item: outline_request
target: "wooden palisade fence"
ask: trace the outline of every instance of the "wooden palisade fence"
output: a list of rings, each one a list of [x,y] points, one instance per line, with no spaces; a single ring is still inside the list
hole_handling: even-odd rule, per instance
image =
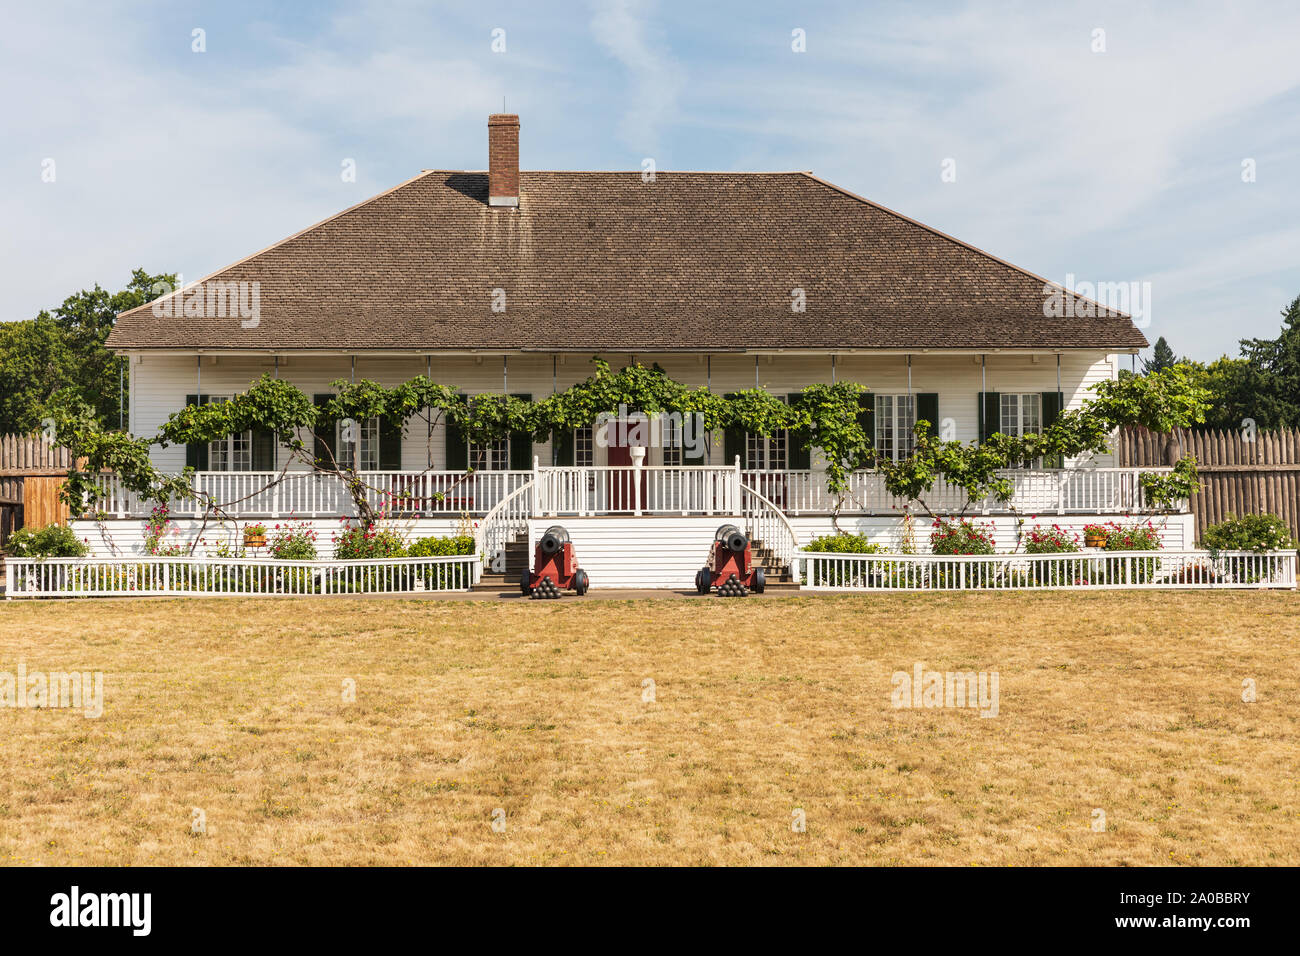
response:
[[[1286,520],[1293,538],[1300,539],[1300,430],[1284,429],[1273,431],[1257,431],[1250,440],[1243,432],[1215,430],[1179,431],[1180,454],[1190,454],[1196,458],[1203,488],[1191,501],[1198,538],[1207,526],[1220,522],[1230,514],[1238,515],[1271,512]],[[1124,429],[1117,442],[1118,464],[1124,466],[1165,465],[1165,437],[1140,429]]]
[[[67,507],[59,500],[59,490],[69,469],[70,461],[68,450],[50,445],[38,436],[0,435],[0,503],[0,539],[7,539],[8,533],[20,526],[40,527],[67,520]]]

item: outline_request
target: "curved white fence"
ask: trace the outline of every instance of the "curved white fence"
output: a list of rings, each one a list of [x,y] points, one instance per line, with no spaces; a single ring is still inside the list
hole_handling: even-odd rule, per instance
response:
[[[253,558],[166,557],[6,559],[6,599],[46,597],[160,596],[282,596],[399,593],[469,590],[480,578],[482,562],[478,555],[466,555],[347,561],[287,561]]]
[[[746,533],[752,541],[758,541],[768,548],[779,564],[790,568],[792,574],[797,575],[795,559],[799,548],[797,533],[784,513],[762,494],[747,486],[741,486],[741,507]]]
[[[1151,588],[1209,588],[1296,589],[1296,552],[1221,552],[1216,557],[1203,550],[1176,551],[1080,552],[1036,555],[1010,554],[951,556],[893,554],[845,554],[799,551],[796,557],[803,567],[803,588],[814,590],[880,591],[985,590],[1059,589],[1084,590]]]

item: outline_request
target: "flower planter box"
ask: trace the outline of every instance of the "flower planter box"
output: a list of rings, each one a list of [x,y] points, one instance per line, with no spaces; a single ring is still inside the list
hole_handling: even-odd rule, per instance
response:
[[[1109,537],[1105,535],[1085,535],[1085,546],[1091,548],[1105,548]]]
[[[266,546],[266,536],[265,532],[252,532],[245,530],[243,537],[243,542],[245,547],[261,548]]]

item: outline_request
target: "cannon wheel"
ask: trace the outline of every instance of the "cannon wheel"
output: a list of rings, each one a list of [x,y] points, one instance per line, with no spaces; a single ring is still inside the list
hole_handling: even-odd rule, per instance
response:
[[[583,596],[588,591],[589,585],[589,580],[588,576],[584,570],[578,569],[575,575],[574,586],[575,593],[579,596]]]
[[[752,591],[757,594],[762,594],[765,589],[765,570],[761,567],[757,567],[754,571]]]
[[[708,568],[703,568],[696,574],[695,585],[698,594],[703,595],[708,593],[710,589],[710,579],[711,575]]]
[[[530,586],[531,570],[525,567],[521,573],[521,593],[526,596],[531,595],[532,589]]]

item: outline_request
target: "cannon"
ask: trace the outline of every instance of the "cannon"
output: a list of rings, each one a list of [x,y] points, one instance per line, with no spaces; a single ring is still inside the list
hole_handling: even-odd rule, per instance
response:
[[[548,527],[535,547],[533,567],[523,569],[521,576],[521,592],[532,599],[558,598],[563,590],[571,589],[579,596],[584,595],[590,586],[587,574],[579,567],[574,549],[567,530],[560,525]]]
[[[751,543],[746,535],[735,525],[727,524],[719,528],[710,547],[707,564],[697,573],[695,582],[697,593],[706,594],[716,589],[718,596],[746,597],[750,592],[762,594],[765,588],[765,577],[763,567],[755,565]]]

